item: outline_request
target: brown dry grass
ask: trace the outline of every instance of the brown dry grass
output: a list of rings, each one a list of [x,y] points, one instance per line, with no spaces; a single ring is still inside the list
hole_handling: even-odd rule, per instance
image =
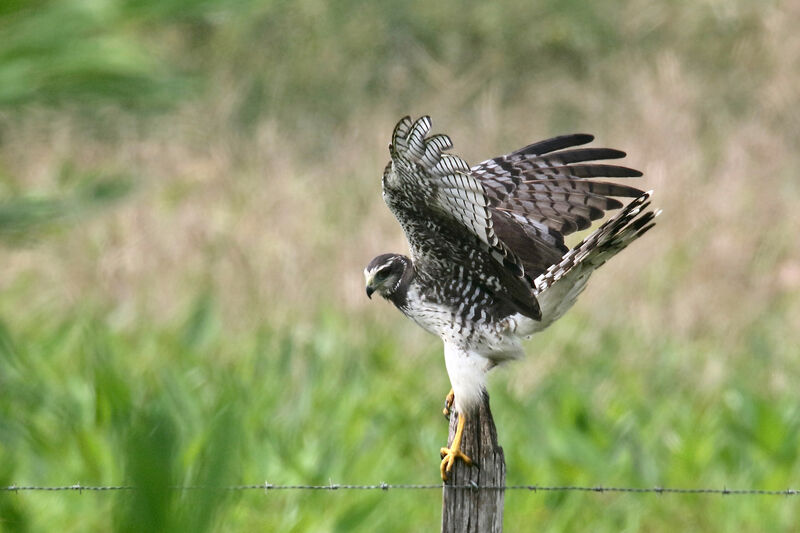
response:
[[[162,118],[142,122],[109,112],[110,135],[86,131],[81,121],[58,113],[29,113],[1,149],[8,173],[24,180],[30,189],[53,189],[63,164],[125,172],[138,177],[137,193],[123,205],[23,249],[6,250],[0,288],[19,291],[31,307],[51,309],[88,301],[107,309],[123,322],[144,316],[160,319],[171,316],[203,286],[217,289],[228,324],[244,325],[285,316],[301,316],[323,304],[349,311],[365,309],[360,269],[375,253],[405,249],[401,232],[381,201],[378,178],[385,162],[387,138],[399,113],[391,103],[365,109],[329,132],[329,145],[314,152],[297,132],[266,119],[247,137],[223,125],[229,101],[217,94]],[[630,154],[627,163],[646,172],[640,186],[656,189],[655,203],[664,210],[657,229],[601,271],[579,305],[600,320],[624,320],[633,316],[646,327],[667,328],[684,337],[710,333],[727,339],[783,301],[787,319],[800,323],[800,240],[797,236],[800,187],[797,176],[800,93],[800,37],[786,13],[775,9],[764,16],[759,39],[730,52],[742,60],[741,71],[764,77],[735,109],[713,100],[728,83],[747,80],[688,71],[683,58],[668,49],[653,58],[633,55],[608,78],[608,64],[591,68],[584,79],[544,79],[523,91],[524,97],[509,102],[501,96],[507,80],[484,84],[477,95],[471,87],[481,72],[455,73],[430,59],[430,89],[408,113],[433,115],[435,130],[450,133],[458,151],[473,162],[556,133],[553,124],[596,133],[598,144],[622,148]]]

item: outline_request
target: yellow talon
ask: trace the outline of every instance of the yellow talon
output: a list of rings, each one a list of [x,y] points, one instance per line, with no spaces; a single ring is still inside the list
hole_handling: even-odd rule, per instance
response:
[[[443,481],[447,481],[447,474],[451,471],[456,459],[460,458],[468,465],[472,465],[472,460],[460,450],[462,437],[466,419],[463,413],[460,412],[457,425],[457,430],[450,448],[443,447],[440,451],[442,457],[442,461],[440,465],[440,472]]]
[[[450,413],[450,409],[452,408],[454,401],[454,392],[452,388],[451,388],[445,399],[445,405],[443,411],[444,416],[449,419]]]

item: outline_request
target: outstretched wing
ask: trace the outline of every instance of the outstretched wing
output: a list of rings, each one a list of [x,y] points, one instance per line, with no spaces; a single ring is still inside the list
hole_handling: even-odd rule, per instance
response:
[[[490,202],[478,176],[472,174],[468,164],[461,157],[443,152],[454,147],[448,135],[440,134],[427,137],[431,126],[430,118],[425,115],[412,124],[410,117],[406,116],[397,125],[394,131],[390,151],[392,159],[384,174],[384,193],[407,194],[418,205],[424,202],[426,207],[462,226],[464,231],[471,233],[489,247],[494,257],[514,270],[519,271],[519,263],[508,248],[499,240],[493,229]]]
[[[415,262],[438,265],[438,272],[449,276],[457,268],[471,268],[465,277],[483,284],[528,316],[539,319],[542,313],[536,298],[536,278],[561,261],[568,251],[563,236],[589,227],[592,221],[603,217],[607,210],[620,208],[623,204],[613,197],[639,198],[643,192],[631,186],[587,179],[599,177],[627,178],[641,176],[641,172],[626,167],[591,162],[625,157],[625,152],[606,148],[575,148],[594,140],[590,134],[576,134],[557,137],[532,144],[509,154],[485,161],[471,168],[458,156],[445,153],[453,144],[446,135],[428,136],[432,121],[426,116],[414,122],[407,116],[396,125],[390,146],[391,160],[384,173],[383,182],[384,198],[405,231]]]
[[[502,300],[506,300],[525,315],[538,319],[541,314],[533,293],[533,278],[526,274],[522,261],[498,236],[494,229],[492,205],[479,176],[471,171],[468,164],[460,157],[444,152],[453,146],[448,136],[440,134],[428,137],[431,125],[430,117],[424,116],[413,123],[409,117],[404,117],[395,127],[390,148],[391,160],[384,171],[383,182],[384,198],[406,233],[414,261],[451,273],[458,268],[469,270],[464,277],[483,285]]]
[[[587,180],[587,178],[604,177],[624,178],[641,176],[641,172],[627,167],[586,162],[621,158],[627,155],[622,151],[605,148],[573,148],[593,141],[593,135],[573,134],[553,138],[532,144],[506,155],[490,159],[472,167],[471,174],[479,179],[490,202],[489,210],[496,236],[520,261],[528,274],[535,278],[561,259],[568,250],[564,243],[563,236],[589,227],[592,221],[603,217],[606,210],[621,208],[623,204],[613,197],[639,197],[643,191],[630,186],[614,183]]]
[[[623,207],[623,209],[610,218],[571,250],[563,256],[559,262],[552,265],[535,280],[535,291],[540,301],[543,312],[543,320],[535,325],[536,330],[543,329],[563,315],[574,303],[585,287],[590,275],[607,261],[654,226],[654,220],[661,210],[649,210],[651,191],[647,191]]]

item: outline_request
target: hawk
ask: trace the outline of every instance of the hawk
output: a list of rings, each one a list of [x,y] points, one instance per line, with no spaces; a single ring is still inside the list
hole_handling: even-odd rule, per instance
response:
[[[429,135],[432,121],[426,115],[413,122],[407,115],[396,125],[389,148],[391,158],[382,176],[383,198],[402,227],[410,247],[410,256],[391,253],[376,256],[364,269],[367,297],[377,292],[424,329],[442,338],[445,362],[452,388],[445,401],[445,415],[452,407],[460,414],[452,447],[441,449],[440,474],[445,481],[456,459],[472,462],[460,449],[465,419],[479,405],[486,386],[486,374],[495,366],[523,356],[521,341],[552,324],[574,304],[593,271],[651,228],[659,212],[649,209],[651,193],[623,184],[590,180],[597,177],[629,178],[643,175],[628,167],[588,162],[625,157],[625,152],[606,148],[574,148],[594,140],[591,134],[571,134],[544,140],[471,167],[461,157],[445,152],[454,146],[447,135]],[[571,250],[565,245],[564,236],[588,228],[608,210],[623,208]],[[614,197],[633,198],[626,206]]]

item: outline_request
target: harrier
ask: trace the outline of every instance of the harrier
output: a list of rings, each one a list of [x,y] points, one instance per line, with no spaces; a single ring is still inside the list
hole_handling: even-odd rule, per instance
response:
[[[429,135],[431,120],[426,115],[414,122],[407,116],[396,125],[389,148],[391,158],[382,177],[383,198],[403,229],[410,247],[410,257],[393,253],[376,256],[365,269],[367,297],[377,292],[424,329],[440,337],[444,344],[444,358],[452,389],[445,400],[445,415],[453,407],[459,414],[457,432],[450,448],[441,448],[440,474],[445,481],[456,459],[472,462],[460,449],[465,420],[479,404],[486,385],[486,375],[494,366],[523,356],[522,340],[552,324],[574,304],[593,271],[651,228],[657,212],[648,208],[651,193],[617,183],[589,180],[598,177],[628,178],[641,176],[641,172],[622,166],[586,162],[625,157],[625,152],[606,148],[574,148],[594,140],[590,134],[572,134],[545,140],[470,167],[462,158],[445,152],[453,147],[448,135]],[[565,245],[564,236],[587,228],[608,210],[623,208],[571,250]],[[626,206],[613,197],[633,198]]]

